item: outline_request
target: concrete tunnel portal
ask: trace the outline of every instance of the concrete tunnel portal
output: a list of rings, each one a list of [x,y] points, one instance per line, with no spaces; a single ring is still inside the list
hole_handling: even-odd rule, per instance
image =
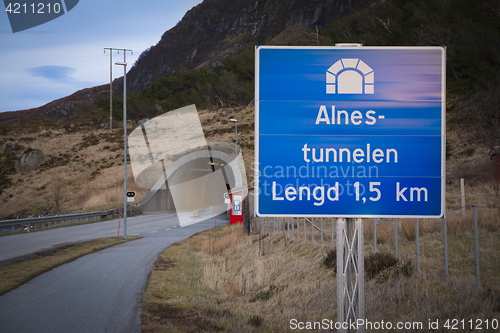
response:
[[[235,159],[224,152],[213,150],[200,150],[188,154],[173,162],[158,179],[150,191],[139,204],[144,213],[178,210],[192,210],[217,206],[224,206],[224,195],[229,189],[240,187],[245,184],[241,171]]]

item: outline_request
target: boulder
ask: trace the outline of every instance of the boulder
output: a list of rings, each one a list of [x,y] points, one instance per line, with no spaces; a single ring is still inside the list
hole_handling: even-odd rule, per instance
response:
[[[46,161],[45,160],[45,155],[42,150],[38,149],[32,150],[34,149],[28,149],[22,154],[19,160],[20,166],[20,168],[22,172],[28,172],[34,170],[41,164]]]

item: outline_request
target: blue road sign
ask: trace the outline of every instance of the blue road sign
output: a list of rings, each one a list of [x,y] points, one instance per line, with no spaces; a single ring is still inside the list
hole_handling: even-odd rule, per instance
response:
[[[256,48],[256,121],[255,184],[256,190],[255,211],[258,216],[321,216],[344,217],[443,217],[445,197],[445,49],[440,47],[295,47],[260,46]]]

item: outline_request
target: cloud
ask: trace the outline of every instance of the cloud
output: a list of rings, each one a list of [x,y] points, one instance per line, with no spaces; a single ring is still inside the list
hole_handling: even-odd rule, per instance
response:
[[[73,79],[68,75],[76,70],[74,68],[62,66],[38,66],[40,67],[29,68],[28,70],[31,75],[51,80],[58,82],[67,82]]]

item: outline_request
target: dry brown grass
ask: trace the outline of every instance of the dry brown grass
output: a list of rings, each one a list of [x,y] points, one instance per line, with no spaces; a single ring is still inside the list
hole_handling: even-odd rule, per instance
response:
[[[307,224],[307,238],[303,241],[303,219],[300,219],[300,240],[296,239],[296,226],[293,240],[286,236],[287,232],[267,233],[274,228],[271,218],[261,234],[246,236],[241,233],[241,225],[228,226],[197,235],[178,246],[166,250],[162,256],[179,263],[186,255],[190,256],[189,266],[167,268],[161,277],[161,289],[156,284],[158,280],[154,271],[145,296],[145,309],[143,313],[143,331],[148,332],[169,330],[182,332],[195,330],[234,332],[291,332],[289,321],[293,318],[302,321],[336,320],[336,272],[322,265],[323,259],[331,248],[328,234],[328,241],[321,247],[318,237],[313,244],[310,238],[310,224]],[[365,317],[372,321],[420,321],[427,324],[428,319],[444,321],[449,318],[500,318],[500,263],[497,259],[500,248],[500,219],[484,209],[480,214],[480,253],[481,287],[475,287],[473,237],[469,213],[461,219],[448,215],[449,245],[449,278],[443,280],[442,220],[420,219],[420,272],[415,269],[415,240],[411,240],[415,224],[415,219],[399,219],[399,260],[411,263],[414,272],[410,275],[396,274],[394,270],[383,271],[383,278],[365,279]],[[394,220],[382,220],[377,223],[378,252],[394,252]],[[365,254],[370,254],[373,249],[373,219],[366,219],[365,224]],[[183,281],[177,282],[173,277],[182,275],[197,276],[189,279],[189,287],[180,294],[170,291],[167,296],[163,290],[180,290]],[[162,308],[166,316],[160,321],[148,312],[150,308],[158,313]],[[407,225],[409,237],[404,236],[403,225]],[[324,230],[329,226],[328,218],[324,224]],[[424,325],[423,332],[432,332]],[[187,321],[198,325],[188,327]],[[315,225],[319,226],[319,219],[315,219]],[[150,297],[153,289],[155,298]],[[162,307],[158,304],[169,304]]]
[[[82,128],[75,127],[70,132],[60,128],[51,129],[51,134],[46,136],[47,130],[41,129],[34,133],[24,133],[22,129],[16,128],[15,135],[11,132],[7,133],[6,138],[0,138],[11,144],[16,143],[36,149],[42,149],[46,156],[46,164],[41,165],[38,169],[27,173],[18,172],[12,176],[12,186],[4,191],[2,195],[3,207],[2,213],[3,217],[14,217],[27,210],[30,215],[40,210],[53,213],[73,211],[82,208],[81,194],[92,188],[106,188],[116,184],[119,176],[123,177],[123,158],[116,150],[121,144],[108,138],[110,130]],[[34,139],[27,144],[17,137],[28,135]],[[90,136],[101,140],[91,142],[95,145],[87,144]],[[116,130],[113,138],[119,137],[120,130]]]
[[[88,188],[80,194],[77,200],[82,203],[81,208],[100,207],[107,205],[113,205],[118,206],[123,204],[123,170],[121,170],[121,178],[114,183],[103,188]],[[137,186],[133,178],[129,176],[127,179],[127,190],[136,192],[134,204],[136,204],[140,202],[149,191],[138,186]],[[127,173],[131,172],[128,167]],[[118,176],[120,172],[117,172]]]

